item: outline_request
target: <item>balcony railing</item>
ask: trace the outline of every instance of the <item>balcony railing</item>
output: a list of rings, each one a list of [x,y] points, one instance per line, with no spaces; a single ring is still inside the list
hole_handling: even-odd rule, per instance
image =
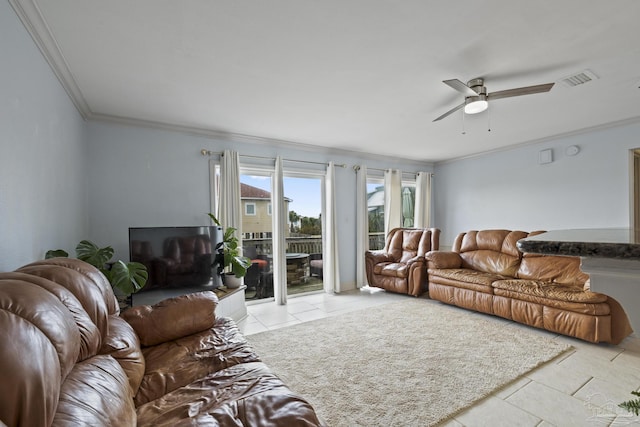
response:
[[[313,237],[286,237],[286,253],[308,253],[306,254],[322,253],[322,236],[315,236]],[[243,241],[244,247],[255,247],[258,255],[268,255],[272,254],[272,240],[265,238],[249,239],[245,238]],[[369,246],[370,250],[383,249],[385,241],[383,232],[369,234]]]

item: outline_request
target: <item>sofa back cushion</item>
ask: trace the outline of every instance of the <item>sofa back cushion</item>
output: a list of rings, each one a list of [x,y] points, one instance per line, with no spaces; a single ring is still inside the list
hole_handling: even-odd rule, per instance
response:
[[[120,309],[110,284],[101,272],[91,265],[77,259],[67,258],[53,258],[32,263],[20,268],[15,271],[45,278],[62,286],[67,289],[76,297],[91,320],[100,332],[101,340],[105,338],[108,332],[108,315],[118,314]]]
[[[500,230],[486,230],[478,231],[472,230],[458,235],[454,243],[453,251],[458,252],[462,260],[462,267],[489,273],[507,276],[514,277],[518,269],[522,253],[517,248],[516,244],[518,240],[527,237],[528,233],[522,231]]]
[[[540,280],[557,284],[569,286],[576,286],[584,288],[590,276],[580,270],[580,258],[567,256],[553,256],[525,253],[523,257],[519,268],[517,272],[517,277],[521,279]]]
[[[217,296],[211,291],[205,291],[180,296],[164,300],[152,306],[148,305],[136,306],[126,310],[120,315],[134,328],[142,346],[151,346],[170,341],[212,328],[215,321],[215,310],[218,300]],[[185,317],[186,312],[191,314]]]
[[[137,420],[132,392],[126,374],[112,356],[104,355],[97,355],[86,360],[76,364],[60,387],[60,398],[57,404],[57,409],[51,426],[136,426]]]
[[[132,391],[133,395],[137,393],[145,373],[145,360],[141,348],[139,339],[131,326],[125,320],[118,316],[110,316],[109,323],[109,333],[103,343],[100,354],[110,355],[118,362],[126,374]]]
[[[404,263],[417,256],[424,256],[428,251],[439,249],[439,238],[440,230],[434,228],[424,229],[402,228],[395,228],[390,231],[388,235],[384,251],[390,254],[395,262],[399,262]]]
[[[80,349],[80,335],[71,314],[56,296],[39,286],[29,282],[12,279],[0,279],[0,352],[0,363],[2,374],[0,385],[0,421],[10,426],[48,426],[52,423],[58,402],[61,384],[72,370],[78,357]]]
[[[101,334],[97,327],[92,320],[84,310],[77,298],[67,289],[61,285],[44,278],[30,274],[15,272],[8,272],[6,273],[0,273],[0,280],[10,279],[33,284],[46,290],[59,299],[60,301],[72,315],[75,323],[80,335],[80,351],[76,361],[81,361],[96,354],[100,348],[101,342]]]
[[[4,374],[0,385],[0,425],[32,426],[79,425],[102,425],[135,426],[136,419],[132,388],[126,373],[111,355],[102,355],[103,336],[109,336],[109,318],[115,316],[118,310],[113,293],[107,280],[97,269],[79,260],[59,258],[37,262],[10,273],[0,273],[0,343],[0,365]]]

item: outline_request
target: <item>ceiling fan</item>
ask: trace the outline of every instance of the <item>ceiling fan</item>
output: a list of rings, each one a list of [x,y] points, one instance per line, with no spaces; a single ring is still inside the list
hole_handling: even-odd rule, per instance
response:
[[[554,83],[550,83],[504,90],[496,92],[487,93],[483,78],[476,78],[469,81],[465,84],[461,81],[457,79],[445,80],[442,82],[465,95],[465,101],[433,120],[434,122],[442,119],[463,108],[466,114],[476,114],[486,110],[488,107],[488,101],[504,98],[547,92],[554,86]]]

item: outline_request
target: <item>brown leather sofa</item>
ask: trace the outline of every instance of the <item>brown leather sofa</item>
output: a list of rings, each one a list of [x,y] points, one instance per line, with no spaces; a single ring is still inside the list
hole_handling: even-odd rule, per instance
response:
[[[632,332],[626,315],[618,302],[604,294],[589,291],[589,276],[580,270],[580,258],[574,257],[537,255],[520,252],[516,246],[517,241],[528,236],[543,233],[503,230],[484,230],[460,233],[457,237],[451,251],[430,252],[426,254],[430,298],[461,307],[506,318],[514,321],[592,342],[618,343]]]
[[[422,229],[406,228],[394,228],[387,234],[384,249],[376,251],[366,251],[365,256],[365,266],[367,279],[370,286],[382,288],[389,291],[408,294],[414,296],[418,296],[427,291],[427,281],[425,257],[426,253],[439,248],[439,242],[440,230],[435,228]]]
[[[195,425],[228,426],[309,426],[322,425],[310,404],[295,394],[261,362],[231,319],[216,317],[214,311],[218,301],[214,293],[204,292],[177,297],[152,306],[137,306],[119,315],[119,308],[109,283],[97,269],[79,260],[55,258],[27,265],[13,272],[0,273],[0,370],[0,425],[15,426],[191,426]]]

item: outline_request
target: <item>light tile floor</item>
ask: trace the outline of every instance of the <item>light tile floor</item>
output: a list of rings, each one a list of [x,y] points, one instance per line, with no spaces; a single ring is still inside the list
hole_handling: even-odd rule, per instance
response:
[[[619,345],[594,344],[521,325],[521,327],[571,345],[575,349],[531,372],[524,377],[460,413],[443,425],[449,427],[472,426],[562,426],[640,426],[640,419],[617,407],[618,403],[634,398],[630,393],[633,389],[640,392],[640,339],[635,336],[628,337]],[[246,335],[284,327],[304,322],[401,300],[410,297],[372,289],[365,289],[333,295],[322,293],[305,295],[289,298],[287,306],[279,306],[272,302],[248,305],[248,316],[238,323],[241,331]],[[508,322],[503,319],[478,313],[472,314],[498,322]],[[427,300],[429,304],[441,304],[435,301]]]

